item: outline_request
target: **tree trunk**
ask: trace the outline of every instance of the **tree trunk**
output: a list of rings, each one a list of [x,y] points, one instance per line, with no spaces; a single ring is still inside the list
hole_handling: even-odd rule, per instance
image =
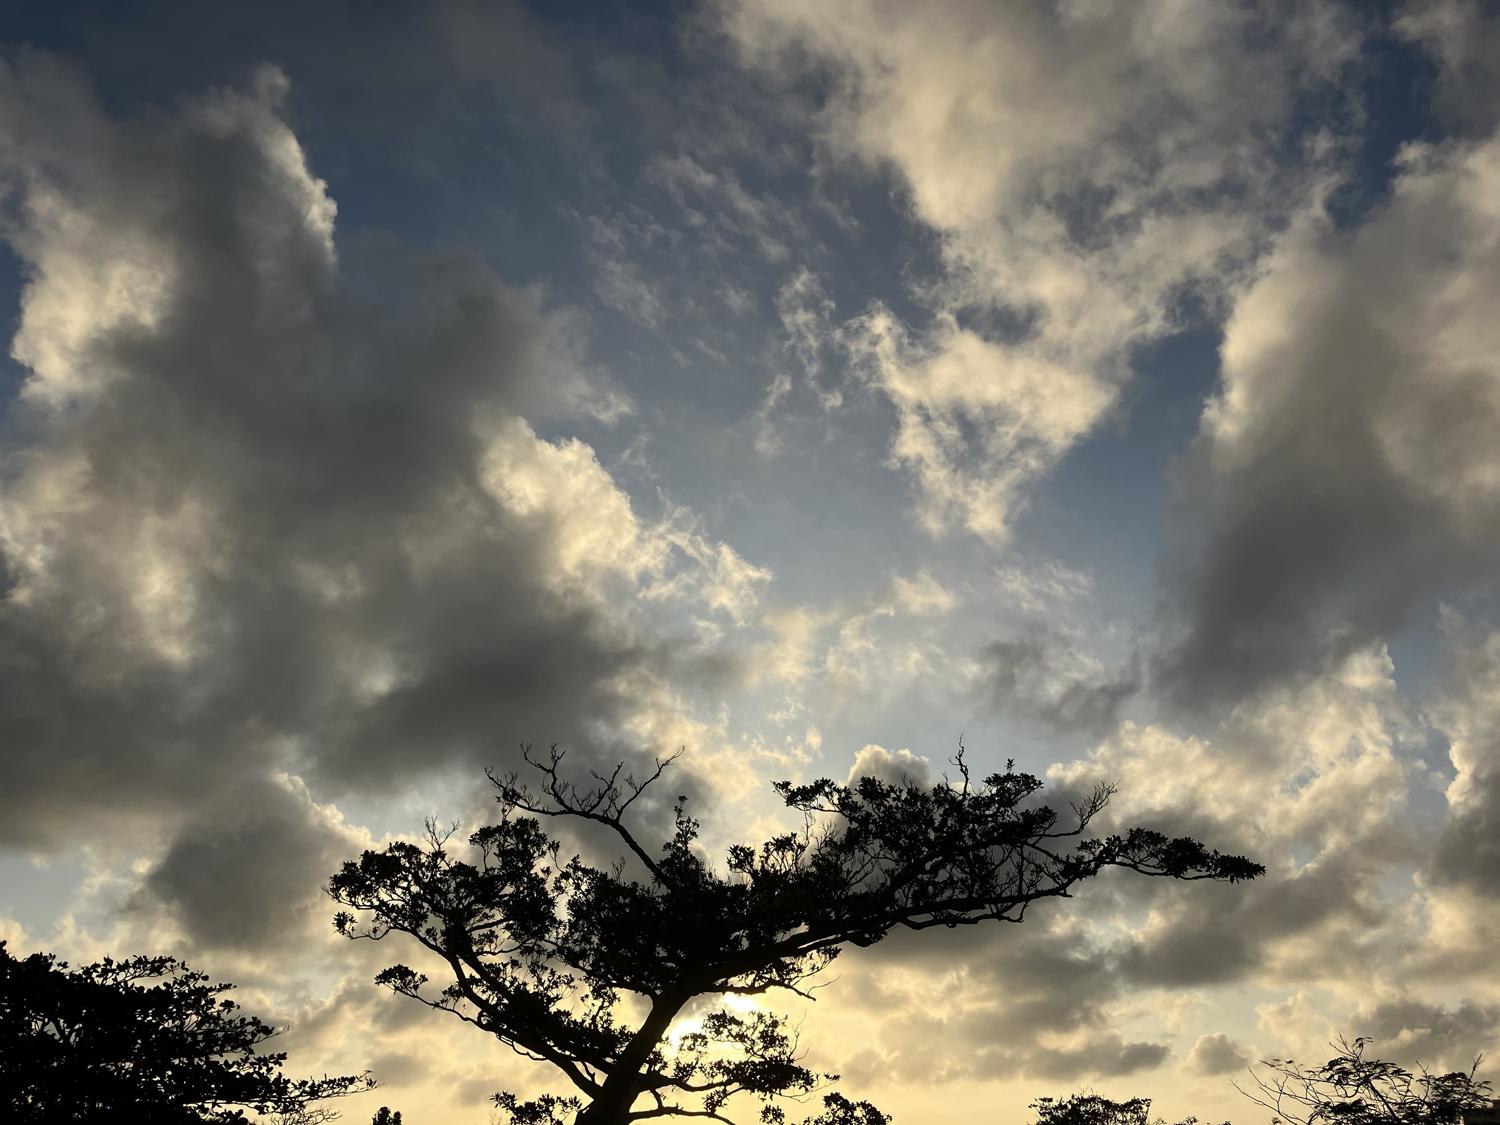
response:
[[[599,1093],[575,1118],[574,1125],[627,1125],[631,1108],[641,1092],[640,1083],[641,1072],[651,1053],[661,1041],[672,1021],[691,996],[672,993],[657,998],[650,1012],[610,1072]]]

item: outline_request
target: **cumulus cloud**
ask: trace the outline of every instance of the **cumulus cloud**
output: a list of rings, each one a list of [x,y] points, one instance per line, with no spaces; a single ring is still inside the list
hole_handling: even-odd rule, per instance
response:
[[[1176,4],[1015,6],[950,4],[934,10],[884,7],[857,0],[815,5],[764,1],[723,6],[726,31],[751,66],[793,77],[818,69],[829,92],[822,119],[825,152],[891,173],[909,196],[912,215],[938,235],[942,275],[909,286],[932,315],[930,328],[879,306],[845,326],[859,372],[893,403],[898,415],[891,459],[915,478],[920,523],[932,533],[960,526],[990,541],[1004,540],[1033,482],[1113,408],[1132,347],[1172,330],[1185,292],[1213,302],[1229,292],[1263,239],[1338,149],[1324,140],[1288,164],[1284,155],[1299,145],[1295,107],[1300,94],[1337,87],[1360,36],[1334,6],[1288,12],[1276,4],[1184,8]]]
[[[931,763],[927,758],[919,756],[904,748],[893,750],[887,749],[876,744],[868,744],[857,753],[848,773],[847,784],[854,784],[858,778],[867,776],[892,785],[913,785],[921,787],[931,783]]]
[[[583,441],[542,437],[541,422],[608,425],[629,403],[583,365],[579,323],[532,291],[509,288],[470,255],[411,249],[377,238],[337,241],[334,203],[280,114],[286,79],[268,69],[251,91],[220,90],[138,119],[110,117],[75,73],[45,57],[23,54],[0,67],[0,177],[8,210],[5,233],[28,273],[12,353],[27,375],[7,422],[0,537],[6,595],[0,606],[0,736],[8,766],[0,810],[7,842],[51,846],[137,825],[174,835],[143,888],[203,943],[252,944],[270,939],[347,843],[313,800],[277,775],[304,776],[319,794],[387,791],[401,779],[494,761],[522,739],[559,740],[590,756],[630,757],[643,748],[629,732],[655,729],[641,710],[681,703],[660,686],[673,655],[632,609],[637,594],[729,628],[746,618],[768,576],[675,511],[656,523],[642,518]],[[261,910],[291,883],[285,910]]]
[[[1431,860],[1429,875],[1440,885],[1456,884],[1500,901],[1500,633],[1491,633],[1472,643],[1463,636],[1463,624],[1450,617],[1452,667],[1447,696],[1434,710],[1434,719],[1449,741],[1449,756],[1455,773],[1446,790],[1447,815]]]
[[[1201,513],[1168,570],[1183,638],[1161,664],[1162,686],[1184,704],[1228,703],[1262,683],[1308,675],[1358,648],[1392,635],[1425,600],[1490,570],[1500,538],[1500,466],[1492,437],[1500,416],[1500,340],[1491,300],[1500,268],[1500,139],[1500,134],[1480,141],[1406,147],[1390,201],[1368,223],[1351,233],[1338,232],[1318,215],[1307,216],[1282,237],[1258,281],[1234,307],[1221,349],[1223,385],[1204,411],[1201,433],[1181,475],[1188,510]]]
[[[1435,1070],[1468,1070],[1478,1055],[1488,1055],[1500,1039],[1500,1006],[1465,999],[1453,1007],[1409,997],[1379,1001],[1361,1008],[1353,1018],[1360,1034],[1374,1038],[1379,1056],[1412,1065],[1425,1065]]]
[[[1249,1060],[1248,1054],[1235,1040],[1221,1033],[1200,1036],[1183,1061],[1184,1068],[1191,1073],[1204,1076],[1216,1076],[1235,1072],[1245,1066]]]
[[[1223,983],[1251,978],[1320,981],[1362,974],[1373,981],[1401,926],[1402,916],[1386,882],[1391,865],[1411,861],[1417,853],[1413,833],[1403,825],[1407,794],[1407,754],[1417,732],[1394,683],[1392,663],[1382,649],[1354,654],[1333,673],[1296,689],[1280,688],[1241,704],[1210,739],[1179,736],[1159,726],[1125,725],[1084,760],[1049,770],[1049,780],[1071,789],[1103,776],[1120,786],[1110,817],[1194,835],[1223,850],[1247,854],[1268,865],[1267,875],[1245,887],[1154,885],[1146,919],[1119,949],[1119,971],[1142,985],[1179,987]],[[1330,948],[1342,949],[1342,959],[1329,961]]]
[[[1120,787],[1099,828],[1138,823],[1192,836],[1267,863],[1268,875],[1248,885],[1190,885],[1122,877],[1092,884],[1072,907],[1037,910],[1019,929],[894,936],[839,963],[854,982],[841,987],[870,1013],[856,1050],[829,1061],[853,1080],[942,1083],[1018,1077],[1073,1082],[1151,1070],[1180,1052],[1182,1073],[1208,1077],[1238,1069],[1251,1055],[1243,1043],[1217,1030],[1179,1044],[1161,1031],[1143,1034],[1133,1020],[1155,1010],[1157,990],[1303,986],[1309,991],[1302,1013],[1322,1044],[1335,1032],[1361,1033],[1364,1017],[1352,997],[1398,1001],[1390,983],[1411,950],[1414,900],[1393,873],[1418,861],[1422,840],[1408,818],[1408,786],[1423,731],[1397,687],[1391,657],[1377,645],[1352,655],[1314,681],[1269,689],[1244,702],[1207,737],[1180,734],[1160,725],[1125,723],[1083,760],[1049,770],[1049,791],[1056,801],[1105,777]],[[892,752],[873,745],[862,750],[853,773],[903,778],[916,761],[894,761]],[[1280,1020],[1276,1042],[1297,1045],[1296,1028]],[[826,1034],[842,1043],[837,1015]]]
[[[314,804],[303,786],[284,775],[239,792],[236,807],[213,810],[214,820],[191,823],[177,834],[144,878],[142,899],[150,899],[167,910],[194,948],[266,950],[285,946],[326,925],[327,901],[320,889],[329,872],[370,841],[347,829],[334,809]]]
[[[1007,927],[998,935],[984,927],[916,935],[894,934],[879,946],[851,953],[839,963],[858,976],[853,988],[845,986],[859,1019],[870,1029],[857,1040],[862,1048],[834,1061],[851,1080],[938,1083],[1022,1076],[1064,1081],[1125,1075],[1158,1066],[1172,1053],[1168,1043],[1129,1039],[1113,1026],[1124,983],[1113,968],[1110,955],[1077,921],[1056,910],[1032,913],[1022,928]]]
[[[1490,1053],[1500,1036],[1500,1007],[1467,999],[1451,1005],[1400,994],[1362,1001],[1341,1012],[1338,1020],[1310,993],[1299,991],[1280,1001],[1256,1005],[1261,1027],[1283,1045],[1284,1052],[1305,1060],[1329,1058],[1330,1046],[1340,1037],[1368,1036],[1372,1041],[1367,1054],[1409,1068],[1425,1068],[1438,1073],[1454,1070],[1469,1070],[1478,1055]]]

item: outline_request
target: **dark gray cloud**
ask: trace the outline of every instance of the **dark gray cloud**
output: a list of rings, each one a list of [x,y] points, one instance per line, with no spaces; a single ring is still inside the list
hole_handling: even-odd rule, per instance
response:
[[[1403,998],[1379,1003],[1356,1014],[1357,1033],[1374,1039],[1372,1050],[1379,1057],[1411,1065],[1421,1064],[1433,1069],[1468,1069],[1477,1056],[1490,1053],[1500,1041],[1500,1006],[1466,999],[1453,1008],[1414,998]]]
[[[292,941],[312,927],[326,925],[327,901],[319,889],[323,881],[352,850],[352,840],[309,806],[304,794],[270,783],[240,794],[239,807],[219,810],[215,821],[192,824],[180,831],[144,880],[144,895],[161,904],[174,916],[195,948],[262,950]]]
[[[1462,635],[1463,629],[1455,620],[1450,635],[1450,666],[1447,698],[1434,712],[1449,741],[1449,755],[1457,773],[1448,791],[1448,809],[1428,864],[1428,875],[1440,886],[1458,885],[1500,900],[1500,632],[1476,640]]]
[[[523,417],[607,417],[620,403],[580,371],[576,324],[465,255],[417,251],[378,238],[333,245],[333,205],[277,111],[285,81],[267,70],[253,93],[217,92],[138,119],[113,120],[94,103],[80,77],[49,58],[24,54],[0,68],[0,155],[10,243],[30,273],[14,352],[29,378],[7,421],[0,548],[8,594],[0,605],[0,740],[5,759],[0,838],[35,846],[100,835],[141,816],[185,824],[147,882],[203,942],[252,945],[275,934],[272,883],[326,875],[330,836],[266,780],[279,768],[303,774],[319,792],[378,791],[445,767],[505,762],[521,739],[571,744],[583,761],[634,753],[608,730],[647,694],[662,660],[611,610],[605,588],[630,584],[641,537],[627,502],[583,445],[542,442]]]
[[[1112,1033],[1099,1036],[1079,1047],[1063,1049],[1036,1047],[1025,1053],[1025,1060],[1021,1067],[1022,1072],[1035,1077],[1071,1081],[1084,1076],[1103,1078],[1124,1076],[1161,1066],[1172,1054],[1167,1044],[1144,1041],[1129,1042]]]
[[[852,1077],[868,1079],[893,1075],[899,1080],[934,1082],[1021,1076],[1069,1081],[1122,1075],[1157,1066],[1171,1054],[1168,1044],[1127,1040],[1110,1027],[1110,1006],[1121,998],[1124,981],[1109,950],[1069,924],[1064,911],[1038,910],[1020,927],[996,925],[917,933],[897,932],[879,946],[851,953],[843,963],[872,974],[849,999],[878,1017],[878,1050],[865,1045],[838,1065]],[[905,971],[896,987],[885,987],[879,970],[892,967]],[[928,986],[912,985],[911,970],[920,970]],[[1048,1045],[1058,1035],[1074,1041],[1067,1047]]]
[[[1160,888],[1152,926],[1132,939],[1119,951],[1117,965],[1122,975],[1133,984],[1168,988],[1195,987],[1242,981],[1276,959],[1278,980],[1321,980],[1332,971],[1326,961],[1326,927],[1355,927],[1372,935],[1387,921],[1386,906],[1375,893],[1384,868],[1347,855],[1329,854],[1289,874],[1273,873],[1245,886],[1211,885]],[[1277,950],[1278,943],[1309,936],[1316,938],[1317,960],[1312,965]]]
[[[1500,898],[1500,768],[1486,772],[1472,789],[1470,798],[1445,821],[1432,857],[1430,872],[1439,884],[1462,884],[1489,896]],[[1500,750],[1492,750],[1496,757],[1500,757]]]
[[[1102,734],[1117,724],[1122,706],[1144,687],[1140,668],[1133,662],[1122,667],[1108,667],[1084,655],[1057,632],[1038,626],[1023,634],[990,642],[981,655],[988,672],[981,681],[989,703],[1003,714],[1027,718],[1057,732]]]
[[[1164,693],[1191,708],[1232,703],[1260,686],[1316,674],[1363,646],[1393,635],[1423,603],[1491,572],[1500,540],[1500,501],[1492,436],[1500,419],[1500,369],[1496,369],[1490,298],[1500,265],[1490,202],[1499,184],[1500,137],[1410,152],[1403,162],[1391,201],[1355,234],[1335,233],[1313,217],[1293,225],[1254,286],[1240,299],[1226,329],[1221,390],[1208,406],[1196,445],[1177,474],[1183,498],[1182,538],[1164,566],[1167,599],[1182,635],[1155,668]]]

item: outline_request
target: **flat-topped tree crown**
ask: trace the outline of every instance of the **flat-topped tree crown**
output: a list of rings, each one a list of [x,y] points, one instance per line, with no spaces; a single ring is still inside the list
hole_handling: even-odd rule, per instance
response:
[[[871,946],[894,930],[1022,920],[1032,902],[1068,896],[1075,885],[1113,866],[1165,878],[1236,881],[1261,875],[1262,865],[1210,849],[1198,841],[1138,828],[1098,837],[1089,828],[1114,792],[1105,784],[1061,812],[1035,800],[1042,782],[1012,766],[975,783],[961,751],[954,761],[959,777],[928,786],[862,777],[847,786],[830,780],[774,786],[788,807],[801,813],[802,827],[759,844],[732,846],[720,872],[696,848],[699,826],[679,797],[669,840],[648,848],[626,821],[634,805],[674,759],[659,760],[647,778],[594,773],[586,786],[564,780],[562,750],[537,757],[522,749],[540,782],[533,790],[515,775],[491,776],[501,810],[499,821],[472,834],[467,858],[450,854],[450,836],[431,827],[423,845],[399,842],[345,864],[329,885],[334,898],[368,917],[340,911],[334,923],[345,936],[377,939],[401,930],[438,957],[452,980],[436,993],[426,992],[427,976],[400,964],[381,973],[377,981],[491,1033],[524,1056],[549,1063],[566,1076],[574,1091],[525,1103],[505,1093],[496,1098],[520,1125],[562,1122],[609,1125],[678,1114],[728,1122],[729,1101],[741,1093],[760,1099],[763,1122],[786,1120],[774,1098],[807,1096],[835,1078],[805,1069],[782,1018],[763,1010],[713,1009],[668,1047],[667,1031],[689,1003],[700,997],[755,996],[779,989],[808,995],[802,986],[849,944]],[[624,855],[608,870],[562,856],[539,818],[570,818],[601,824],[617,839]],[[814,1121],[828,1125],[880,1125],[886,1119],[872,1106],[832,1094]],[[619,1022],[620,1000],[633,995],[646,1014],[633,1024]]]

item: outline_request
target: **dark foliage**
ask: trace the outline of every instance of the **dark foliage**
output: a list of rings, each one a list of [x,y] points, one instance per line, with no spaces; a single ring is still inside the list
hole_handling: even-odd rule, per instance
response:
[[[1149,1125],[1150,1099],[1134,1098],[1124,1101],[1116,1101],[1091,1093],[1078,1093],[1058,1099],[1040,1098],[1030,1106],[1037,1111],[1036,1125]]]
[[[371,1125],[402,1125],[402,1115],[400,1111],[393,1111],[383,1105],[373,1117]]]
[[[1341,1038],[1332,1045],[1338,1054],[1319,1066],[1302,1068],[1291,1059],[1266,1059],[1264,1073],[1253,1073],[1256,1089],[1240,1092],[1275,1113],[1274,1122],[1293,1125],[1460,1125],[1466,1115],[1491,1109],[1491,1083],[1474,1081],[1480,1061],[1477,1057],[1469,1071],[1433,1074],[1421,1067],[1414,1073],[1392,1063],[1364,1056],[1371,1039],[1361,1036],[1351,1041]]]
[[[1022,920],[1032,902],[1068,896],[1076,884],[1112,867],[1179,879],[1249,880],[1263,872],[1259,864],[1141,828],[1099,838],[1087,831],[1112,794],[1103,786],[1065,815],[1034,800],[1041,782],[1012,768],[973,784],[960,753],[958,780],[925,787],[863,778],[850,787],[827,780],[775,788],[803,826],[759,845],[731,847],[724,874],[713,870],[696,847],[699,825],[678,801],[673,836],[657,849],[645,847],[626,823],[626,814],[668,763],[640,782],[615,772],[581,788],[560,777],[561,752],[529,761],[540,774],[539,794],[510,777],[495,778],[500,820],[472,834],[466,859],[432,825],[424,844],[398,843],[345,864],[329,885],[334,898],[366,916],[340,911],[335,926],[346,936],[379,939],[400,930],[436,956],[451,980],[433,994],[426,975],[402,964],[383,971],[377,982],[476,1025],[527,1057],[552,1064],[572,1085],[572,1094],[525,1102],[505,1093],[496,1099],[518,1125],[549,1125],[573,1115],[584,1125],[608,1125],[680,1114],[726,1122],[729,1099],[743,1093],[761,1101],[763,1122],[786,1120],[774,1097],[805,1097],[835,1077],[806,1069],[783,1019],[766,1011],[695,1010],[699,1029],[668,1044],[666,1031],[696,998],[797,992],[846,945],[872,946],[894,930]],[[572,817],[608,827],[628,855],[612,870],[562,858],[538,817]],[[883,1125],[879,1110],[832,1095],[819,1125]],[[619,1022],[627,996],[645,1013],[633,1024]]]
[[[274,1030],[222,996],[233,985],[208,983],[208,978],[170,957],[137,957],[121,961],[107,959],[72,970],[49,953],[14,958],[0,941],[0,1099],[9,1122],[138,1121],[166,1124],[246,1121],[246,1110],[302,1122],[328,1120],[332,1112],[312,1107],[314,1102],[370,1088],[374,1084],[364,1076],[293,1080],[279,1073],[286,1055],[256,1051]]]
[[[1030,1104],[1037,1112],[1036,1125],[1165,1125],[1161,1118],[1152,1123],[1149,1114],[1152,1100],[1139,1098],[1117,1101],[1088,1092],[1074,1094],[1060,1099],[1042,1098]],[[1197,1125],[1197,1117],[1188,1117],[1177,1125]]]

